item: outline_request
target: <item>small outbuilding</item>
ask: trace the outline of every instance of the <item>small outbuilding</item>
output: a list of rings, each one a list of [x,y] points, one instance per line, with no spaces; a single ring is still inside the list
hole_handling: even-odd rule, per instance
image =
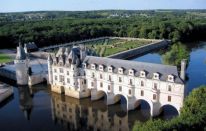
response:
[[[28,52],[31,52],[38,51],[38,48],[34,42],[28,42],[30,43],[25,43],[24,45],[24,49],[26,47]]]

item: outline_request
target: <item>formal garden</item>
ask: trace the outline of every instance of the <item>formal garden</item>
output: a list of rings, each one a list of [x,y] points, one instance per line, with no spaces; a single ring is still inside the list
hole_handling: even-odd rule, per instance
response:
[[[114,54],[124,51],[140,47],[141,46],[143,46],[151,43],[153,41],[147,40],[134,40],[118,39],[102,39],[104,40],[99,40],[91,42],[90,42],[84,44],[90,49],[94,50],[97,54],[98,55],[102,57],[108,56]]]

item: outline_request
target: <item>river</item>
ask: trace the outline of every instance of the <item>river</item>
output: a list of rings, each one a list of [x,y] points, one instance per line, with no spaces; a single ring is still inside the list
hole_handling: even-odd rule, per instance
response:
[[[129,112],[125,112],[120,104],[116,104],[111,106],[107,106],[103,99],[96,101],[92,101],[88,98],[80,100],[75,99],[70,97],[63,96],[49,91],[51,90],[45,85],[41,84],[35,86],[31,88],[19,87],[18,88],[14,87],[14,95],[4,102],[0,104],[0,130],[5,131],[14,131],[12,130],[21,131],[37,131],[52,131],[59,130],[57,131],[70,130],[80,130],[84,131],[89,130],[120,130],[124,131],[131,130],[133,126],[135,121],[138,120],[143,122],[150,119],[149,106],[146,102],[142,104],[141,109],[137,109]],[[186,83],[187,93],[189,93],[192,89],[205,84],[206,86],[206,43],[202,42],[199,42],[188,47],[190,52],[190,60],[188,64],[187,73],[187,78],[188,78]],[[140,61],[156,63],[162,63],[162,51],[156,51],[131,59],[135,61]],[[170,107],[165,107],[165,112],[157,118],[165,119],[169,119],[177,115],[176,111]]]

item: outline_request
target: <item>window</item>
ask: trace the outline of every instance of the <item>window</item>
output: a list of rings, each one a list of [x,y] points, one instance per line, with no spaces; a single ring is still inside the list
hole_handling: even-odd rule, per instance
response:
[[[61,68],[59,69],[60,73],[63,73],[63,69]]]
[[[122,78],[120,76],[119,78],[119,82],[122,82]]]
[[[93,63],[92,65],[92,69],[95,69],[95,65]]]
[[[100,79],[103,79],[103,77],[101,73],[100,75]]]
[[[86,80],[84,80],[84,84],[86,84]]]
[[[153,79],[159,79],[159,73],[154,73],[153,75]]]
[[[132,93],[130,88],[128,92],[130,96]]]
[[[130,70],[129,73],[131,75],[133,75],[133,70]]]
[[[67,75],[69,75],[69,71],[67,71]]]
[[[103,83],[101,81],[100,86],[101,87],[103,87]]]
[[[94,83],[92,81],[91,84],[92,88],[94,85]]]
[[[129,84],[132,85],[133,85],[133,83],[132,79],[130,79]]]
[[[55,68],[54,70],[55,74],[57,71]]]
[[[172,75],[168,75],[168,81],[173,82],[174,82],[174,76]]]
[[[109,72],[112,72],[112,67],[107,68],[109,69]]]
[[[60,82],[64,82],[64,76],[60,75],[59,77],[60,79],[59,80]]]
[[[140,74],[141,77],[145,77],[145,72],[143,71],[141,71]]]
[[[168,102],[171,102],[171,96],[168,96]]]
[[[108,86],[108,90],[110,91],[111,90],[111,86],[109,84]]]
[[[67,83],[70,83],[70,79],[68,77],[67,79]]]
[[[56,81],[58,79],[56,75],[55,78]]]
[[[168,91],[171,91],[171,85],[168,86]]]
[[[99,70],[103,70],[103,66],[99,66]]]
[[[111,75],[109,75],[109,81],[111,81]]]
[[[144,86],[144,82],[142,80],[141,82],[141,86],[143,87]]]
[[[122,91],[122,86],[119,86],[119,91]]]
[[[92,74],[93,79],[95,76],[94,71]]]
[[[145,91],[141,90],[141,96],[144,96],[144,92]]]
[[[157,98],[156,94],[153,94],[153,100],[156,100]]]
[[[157,89],[157,83],[154,83],[154,89]]]

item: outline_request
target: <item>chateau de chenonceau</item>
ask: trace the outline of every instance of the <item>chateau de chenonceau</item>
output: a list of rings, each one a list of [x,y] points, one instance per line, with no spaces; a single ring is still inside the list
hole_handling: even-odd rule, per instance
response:
[[[176,66],[172,66],[166,65],[132,61],[128,60],[116,59],[112,57],[102,57],[94,56],[91,50],[87,49],[85,45],[77,45],[69,47],[60,47],[56,53],[49,53],[47,62],[44,61],[43,67],[48,69],[43,74],[34,72],[34,65],[30,65],[30,61],[27,50],[20,45],[17,49],[17,53],[15,62],[16,72],[16,80],[19,85],[25,85],[33,81],[37,83],[46,80],[51,87],[51,91],[78,99],[89,97],[93,100],[98,100],[105,96],[107,106],[122,101],[122,97],[126,99],[126,106],[128,111],[136,108],[140,106],[142,100],[146,101],[150,107],[150,115],[154,117],[160,114],[163,106],[168,105],[175,107],[179,114],[182,107],[185,94],[185,86],[184,82],[185,78],[186,60],[181,60],[181,70],[179,74]]]

